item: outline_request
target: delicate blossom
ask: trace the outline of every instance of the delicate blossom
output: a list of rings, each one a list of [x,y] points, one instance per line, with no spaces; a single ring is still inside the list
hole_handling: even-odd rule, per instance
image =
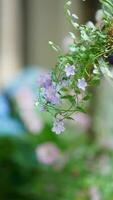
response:
[[[59,104],[60,102],[60,94],[59,96],[58,92],[54,86],[53,85],[45,89],[44,95],[47,102],[49,102],[53,104]]]
[[[68,65],[66,66],[64,71],[66,72],[66,76],[68,77],[75,74],[75,66],[73,65]]]
[[[36,156],[39,161],[44,164],[49,165],[54,164],[54,163],[59,157],[60,156],[60,152],[58,148],[54,143],[50,142],[46,142],[46,143],[39,145],[36,149]]]
[[[40,112],[45,112],[46,111],[46,107],[42,105],[40,107]]]
[[[78,79],[77,85],[80,90],[81,88],[84,92],[86,87],[87,87],[87,83],[83,77],[82,79]]]
[[[66,79],[62,80],[61,85],[63,87],[68,87],[70,83],[70,81],[68,80],[64,80]]]
[[[65,129],[63,120],[57,119],[55,119],[52,130],[54,132],[57,134],[59,134],[63,132],[64,132]]]
[[[51,86],[52,84],[51,75],[49,74],[44,74],[46,75],[41,75],[38,81],[39,86],[43,88],[47,88]]]
[[[41,74],[39,81],[38,81],[40,89],[41,89],[40,92],[41,90],[41,94],[45,99],[45,101],[53,104],[59,104],[60,102],[60,96],[58,92],[57,86],[54,86],[56,85],[52,82],[50,74],[47,74],[43,76]],[[44,106],[41,107],[43,107],[42,110],[43,111],[45,110]]]

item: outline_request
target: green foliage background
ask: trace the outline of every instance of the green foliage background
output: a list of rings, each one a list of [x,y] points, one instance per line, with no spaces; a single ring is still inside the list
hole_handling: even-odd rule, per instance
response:
[[[33,200],[37,199],[42,200],[89,200],[91,199],[90,192],[89,192],[92,187],[96,187],[99,191],[102,200],[111,200],[113,196],[113,174],[112,170],[113,160],[113,155],[112,151],[100,148],[100,147],[94,144],[88,144],[86,135],[82,133],[77,134],[77,131],[69,127],[66,133],[58,137],[50,132],[50,128],[47,122],[43,131],[40,135],[35,136],[28,134],[26,134],[20,137],[4,136],[0,137],[0,199],[3,200],[21,200]],[[41,163],[37,161],[35,153],[35,149],[38,145],[48,141],[51,141],[57,145],[60,149],[62,153],[62,159],[53,166],[48,166]],[[109,160],[108,166],[109,170],[104,174],[99,167],[99,163],[103,157],[107,157]]]

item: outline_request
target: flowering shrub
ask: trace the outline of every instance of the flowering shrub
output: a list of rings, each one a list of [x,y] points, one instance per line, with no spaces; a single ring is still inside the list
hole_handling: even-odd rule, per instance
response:
[[[55,120],[53,126],[52,130],[58,134],[59,134],[65,130],[64,125],[64,119],[73,119],[71,114],[78,112],[87,112],[87,102],[92,96],[91,92],[91,88],[99,84],[100,80],[103,75],[108,77],[112,79],[113,78],[110,67],[113,65],[113,0],[100,0],[102,6],[101,10],[97,11],[96,16],[96,20],[97,22],[94,26],[93,22],[89,22],[85,25],[81,25],[77,23],[78,17],[70,12],[71,1],[67,1],[65,5],[65,10],[67,18],[74,28],[75,31],[69,33],[73,40],[73,44],[69,45],[69,51],[64,56],[59,47],[50,41],[49,43],[54,50],[58,52],[58,59],[56,65],[53,69],[52,72],[41,76],[39,82],[39,92],[38,99],[36,103],[41,105],[41,111],[47,111],[53,115]]]

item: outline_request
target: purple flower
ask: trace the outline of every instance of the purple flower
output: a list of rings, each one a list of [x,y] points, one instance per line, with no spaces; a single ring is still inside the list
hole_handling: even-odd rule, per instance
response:
[[[41,105],[40,108],[40,112],[45,112],[46,110],[45,106]]]
[[[54,132],[57,134],[59,134],[63,132],[64,132],[65,129],[63,120],[55,119],[52,130]]]
[[[46,75],[41,75],[38,81],[39,86],[43,88],[47,88],[51,86],[52,84],[51,75],[49,74],[44,74]]]
[[[82,79],[78,79],[77,86],[78,88],[83,90],[84,92],[86,87],[87,87],[87,83],[83,77]]]
[[[68,81],[70,80],[62,80],[61,84],[63,88],[64,87],[68,87],[70,82]]]
[[[66,66],[64,71],[66,72],[66,76],[68,77],[75,74],[75,66],[73,65],[68,65]]]
[[[53,104],[59,104],[60,102],[60,94],[59,96],[58,92],[54,86],[53,85],[45,89],[44,95],[46,100],[47,101]]]

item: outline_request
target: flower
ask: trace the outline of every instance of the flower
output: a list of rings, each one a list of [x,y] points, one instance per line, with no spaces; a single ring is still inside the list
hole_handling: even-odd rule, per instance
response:
[[[49,74],[44,74],[46,75],[41,75],[38,81],[39,87],[46,88],[50,87],[52,84],[51,75]]]
[[[41,90],[40,91],[41,96],[44,97],[45,101],[53,104],[59,104],[60,102],[60,96],[58,92],[58,90],[54,82],[53,83],[50,75],[51,74],[47,74],[45,75],[41,75],[39,80],[38,83],[39,81],[39,86]],[[46,109],[43,107],[42,110],[43,111]]]
[[[73,115],[73,119],[75,120],[75,123],[81,127],[86,130],[90,127],[91,123],[91,120],[89,115],[84,113],[79,112]]]
[[[40,108],[40,112],[45,112],[46,111],[46,107],[43,105],[41,105]]]
[[[87,83],[83,77],[82,79],[78,79],[77,85],[80,90],[81,88],[84,92],[86,87],[87,87]]]
[[[42,131],[43,125],[42,121],[41,119],[35,111],[34,109],[33,96],[31,90],[26,87],[22,87],[24,88],[21,88],[16,91],[15,98],[20,110],[20,115],[23,121],[25,126],[31,133],[35,134],[40,133],[41,129]],[[38,101],[34,104],[37,106],[39,102]]]
[[[60,156],[60,152],[58,148],[55,144],[50,142],[45,142],[47,143],[44,143],[40,145],[36,148],[36,156],[39,161],[44,164],[50,165],[54,163],[59,157]]]
[[[68,65],[66,66],[64,71],[66,72],[66,76],[68,77],[75,74],[75,66],[73,65]]]
[[[59,134],[63,132],[64,132],[65,129],[63,120],[57,119],[55,119],[52,130],[54,132],[57,134]]]
[[[62,80],[61,85],[63,87],[68,87],[70,83],[70,80],[64,80],[66,79]]]
[[[45,89],[44,95],[47,102],[49,102],[53,104],[59,104],[60,102],[60,94],[59,96],[58,92],[54,86],[53,85]]]

